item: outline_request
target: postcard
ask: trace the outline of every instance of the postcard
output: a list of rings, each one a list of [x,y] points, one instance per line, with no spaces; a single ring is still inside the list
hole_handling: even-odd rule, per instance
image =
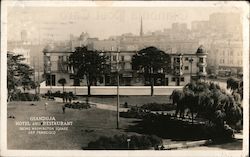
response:
[[[221,156],[225,157],[238,156],[248,156],[249,138],[249,3],[237,1],[227,2],[177,1],[3,1],[1,7],[1,131],[1,156],[135,156]]]

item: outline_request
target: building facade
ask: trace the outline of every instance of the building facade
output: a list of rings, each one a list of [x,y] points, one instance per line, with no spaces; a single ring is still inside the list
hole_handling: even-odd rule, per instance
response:
[[[203,46],[200,46],[196,52],[192,53],[180,53],[170,54],[171,58],[171,72],[166,72],[162,71],[156,74],[155,77],[154,85],[159,86],[182,86],[190,82],[190,79],[196,79],[205,77],[207,74],[206,70],[207,62],[207,54]],[[107,64],[109,65],[109,69],[97,83],[97,85],[109,86],[112,85],[117,85],[117,71],[119,71],[119,80],[120,85],[128,86],[135,85],[143,86],[145,85],[149,85],[149,82],[141,74],[136,71],[132,70],[132,57],[139,51],[99,51],[108,57]],[[58,49],[50,47],[44,50],[44,74],[47,86],[61,86],[58,82],[59,79],[64,78],[66,79],[66,85],[71,86],[75,85],[74,80],[74,69],[67,64],[70,56],[73,52],[68,49]],[[82,79],[79,85],[86,85],[86,80]]]

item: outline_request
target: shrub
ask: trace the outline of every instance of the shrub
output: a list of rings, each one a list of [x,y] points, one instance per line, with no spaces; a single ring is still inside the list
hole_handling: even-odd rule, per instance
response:
[[[66,94],[71,97],[72,97],[73,100],[76,100],[77,98],[75,94],[72,93],[74,92],[66,92],[62,93],[59,91],[54,92],[54,93],[50,91],[49,90],[46,94],[45,92],[45,96],[50,97],[48,96],[63,98]]]
[[[220,142],[229,141],[233,139],[234,137],[235,130],[230,127],[229,125],[225,124],[222,126],[221,126],[211,123],[205,125],[205,129],[203,130],[205,130],[207,135],[216,142]]]
[[[108,137],[102,136],[98,139],[89,143],[87,149],[97,149],[110,150],[119,149],[123,150],[128,149],[128,144],[127,139],[130,139],[129,145],[129,149],[149,149],[150,147],[154,147],[157,145],[158,145],[162,144],[162,140],[158,137],[154,135],[141,135],[143,136],[134,135],[130,136],[126,135],[122,134],[124,135],[116,135],[112,137]]]
[[[37,94],[24,93],[18,92],[19,93],[14,93],[11,98],[11,101],[39,101],[40,99],[39,95]]]
[[[128,118],[137,118],[141,119],[142,118],[150,112],[148,111],[147,111],[139,107],[132,107],[131,109],[126,112],[121,112],[120,115],[121,117]]]
[[[175,110],[176,107],[170,103],[166,104],[152,103],[148,103],[150,104],[145,104],[142,106],[140,107],[143,109],[149,110],[152,111],[168,111]]]
[[[77,103],[66,103],[64,106],[68,108],[79,109],[87,109],[92,107],[89,105],[90,104],[75,102]]]

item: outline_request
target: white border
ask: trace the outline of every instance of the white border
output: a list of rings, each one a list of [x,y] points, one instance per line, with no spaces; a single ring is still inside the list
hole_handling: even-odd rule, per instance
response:
[[[212,2],[203,2],[196,1],[192,2],[184,1],[168,1],[170,2],[159,1],[155,2],[151,1],[112,1],[94,1],[40,1],[2,1],[1,10],[1,71],[1,139],[1,152],[0,156],[73,156],[100,156],[104,157],[119,156],[125,157],[132,156],[143,156],[147,157],[156,156],[182,156],[189,157],[201,156],[205,157],[210,156],[244,156],[244,157],[248,155],[249,141],[249,82],[249,20],[248,22],[249,14],[249,4],[246,2],[220,2],[216,1]],[[206,150],[202,151],[194,150],[182,150],[160,151],[100,151],[64,150],[51,150],[47,151],[37,150],[7,150],[7,108],[7,104],[5,100],[7,100],[7,88],[6,71],[7,64],[6,60],[7,56],[6,54],[7,46],[7,10],[7,6],[35,6],[46,7],[50,6],[57,7],[61,7],[65,6],[70,7],[78,6],[95,7],[181,7],[238,7],[244,11],[243,32],[244,39],[243,46],[243,54],[244,62],[243,60],[244,86],[244,98],[243,102],[244,106],[244,124],[243,131],[244,129],[243,151],[214,151]]]

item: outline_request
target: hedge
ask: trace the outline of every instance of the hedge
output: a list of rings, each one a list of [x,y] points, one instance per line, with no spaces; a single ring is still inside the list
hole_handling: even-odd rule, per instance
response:
[[[100,138],[95,141],[90,142],[88,145],[87,149],[107,150],[113,150],[117,149],[122,150],[130,149],[135,150],[143,150],[158,146],[162,144],[162,139],[154,135],[134,135],[130,136],[122,134],[123,135],[116,135],[112,137],[101,136]],[[129,149],[127,140],[130,139],[129,145]]]

